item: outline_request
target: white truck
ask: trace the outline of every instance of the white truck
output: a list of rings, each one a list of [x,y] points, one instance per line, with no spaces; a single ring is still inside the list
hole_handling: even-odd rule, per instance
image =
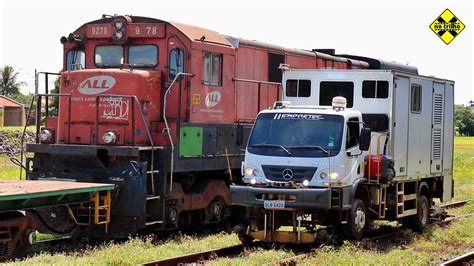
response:
[[[317,229],[322,225],[355,240],[361,239],[371,220],[396,220],[420,232],[426,226],[433,200],[449,201],[453,195],[453,139],[454,81],[418,75],[416,71],[382,70],[287,70],[283,72],[283,101],[275,103],[273,108],[261,111],[258,115],[249,138],[242,167],[244,185],[231,185],[231,204],[246,206],[246,222],[239,232],[241,240],[245,242],[255,239],[269,242],[290,243],[312,243],[318,239]]]

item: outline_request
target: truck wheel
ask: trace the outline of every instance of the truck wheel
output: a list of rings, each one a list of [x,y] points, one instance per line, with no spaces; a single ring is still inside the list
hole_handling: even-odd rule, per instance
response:
[[[242,245],[245,246],[250,246],[253,242],[254,239],[248,235],[244,234],[242,234],[238,236],[239,240],[240,240]]]
[[[366,209],[365,205],[363,201],[359,199],[355,199],[350,210],[348,219],[347,223],[343,227],[345,235],[349,238],[355,240],[359,240],[363,237],[367,224]]]
[[[409,217],[407,217],[408,226],[414,231],[417,232],[422,232],[428,223],[429,219],[429,213],[430,209],[429,202],[426,196],[423,195],[418,198],[417,210],[417,214]]]

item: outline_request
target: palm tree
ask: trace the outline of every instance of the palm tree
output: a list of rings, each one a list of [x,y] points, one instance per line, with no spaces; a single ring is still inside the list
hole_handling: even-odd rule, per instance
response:
[[[17,82],[17,77],[19,73],[15,71],[13,67],[11,66],[6,65],[3,69],[0,69],[0,95],[12,95],[19,94],[20,92],[20,88],[21,86],[25,86],[27,84],[24,82]]]

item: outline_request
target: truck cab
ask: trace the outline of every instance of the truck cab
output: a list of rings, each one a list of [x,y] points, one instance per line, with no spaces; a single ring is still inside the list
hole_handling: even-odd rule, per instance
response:
[[[360,112],[339,107],[332,108],[297,106],[292,106],[288,103],[277,102],[273,109],[263,111],[258,115],[253,129],[251,133],[245,155],[245,160],[242,165],[243,181],[248,184],[258,187],[279,188],[284,187],[315,188],[308,199],[297,199],[286,202],[286,206],[314,206],[315,198],[323,206],[329,205],[329,196],[332,188],[350,189],[355,180],[364,177],[361,168],[363,158],[359,143],[360,135],[367,131],[362,131],[362,117]],[[268,201],[264,201],[265,204],[273,204]]]

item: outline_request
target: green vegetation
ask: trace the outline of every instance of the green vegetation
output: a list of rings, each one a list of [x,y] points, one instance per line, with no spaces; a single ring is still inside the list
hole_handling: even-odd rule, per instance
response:
[[[9,96],[13,95],[20,94],[20,89],[21,87],[26,85],[26,83],[24,82],[17,82],[17,78],[19,73],[15,71],[15,69],[11,66],[6,65],[2,68],[0,68],[0,95],[4,95]]]
[[[0,172],[0,180],[4,180],[19,179],[20,173],[20,168],[11,162],[10,158],[1,155],[0,160],[0,169],[2,169]],[[23,176],[26,176],[24,175],[25,171],[23,171]]]
[[[395,238],[377,243],[354,242],[346,241],[341,247],[325,246],[299,262],[304,265],[335,264],[365,265],[370,264],[393,264],[420,265],[435,264],[442,260],[461,254],[474,249],[474,216],[454,221],[449,227],[430,226],[423,235],[416,234],[408,230],[401,231]],[[13,263],[17,265],[80,265],[99,264],[130,265],[232,245],[239,243],[236,235],[221,233],[208,236],[177,236],[163,242],[155,241],[151,236],[143,238],[132,238],[122,243],[109,242],[98,246],[90,246],[86,244],[71,250],[54,251],[45,245],[34,246],[31,257],[23,261]],[[455,185],[455,200],[468,199],[474,199],[474,138],[462,137],[455,137],[454,169]],[[278,247],[273,249],[255,248],[249,249],[236,258],[226,258],[210,262],[216,265],[258,265],[284,258],[294,256],[296,251],[283,247]],[[455,215],[474,212],[474,202],[463,207],[449,212]],[[10,169],[13,165],[6,158],[0,158],[0,169]]]
[[[456,106],[455,109],[455,126],[459,134],[465,136],[474,136],[474,114],[469,107]]]

